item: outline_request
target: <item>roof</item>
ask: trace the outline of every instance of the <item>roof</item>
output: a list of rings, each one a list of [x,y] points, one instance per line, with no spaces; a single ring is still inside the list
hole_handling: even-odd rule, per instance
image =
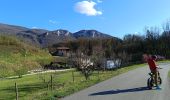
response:
[[[69,50],[71,48],[65,47],[58,47],[57,50]]]

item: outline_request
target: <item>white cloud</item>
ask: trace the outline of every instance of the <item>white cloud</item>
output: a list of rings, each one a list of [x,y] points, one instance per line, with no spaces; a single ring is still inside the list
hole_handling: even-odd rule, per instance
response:
[[[38,27],[34,27],[36,26],[32,27],[32,29],[38,29]]]
[[[102,3],[104,1],[100,0],[97,0],[98,3]]]
[[[53,20],[49,20],[49,23],[53,24],[57,24],[57,22]]]
[[[93,16],[102,15],[102,11],[100,11],[94,8],[94,5],[95,7],[96,3],[92,1],[80,1],[82,2],[78,2],[74,5],[76,6],[74,7],[76,12],[87,15],[88,16]]]

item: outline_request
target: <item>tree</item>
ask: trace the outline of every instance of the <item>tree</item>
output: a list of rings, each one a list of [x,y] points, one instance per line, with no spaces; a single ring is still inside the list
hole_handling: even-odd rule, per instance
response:
[[[89,78],[93,71],[94,70],[93,63],[91,60],[91,57],[87,55],[83,54],[84,53],[79,50],[77,50],[77,51],[74,55],[73,53],[71,61],[73,65],[74,66],[75,66],[77,70],[81,71],[81,72],[85,77],[86,80],[89,79]]]
[[[99,70],[103,68],[105,69],[104,66],[105,57],[104,54],[104,49],[102,47],[101,43],[99,44],[94,47],[93,48],[93,52],[92,59],[94,63],[95,68]]]
[[[13,70],[18,77],[18,78],[22,78],[22,74],[23,76],[27,71],[27,69],[23,67],[26,67],[20,64],[18,64],[18,67],[13,68]]]
[[[151,28],[146,30],[146,36],[145,45],[146,43],[147,52],[151,54],[158,54],[158,46],[157,43],[158,45],[158,40],[160,36],[159,35],[160,31],[159,28],[155,27],[151,27]]]

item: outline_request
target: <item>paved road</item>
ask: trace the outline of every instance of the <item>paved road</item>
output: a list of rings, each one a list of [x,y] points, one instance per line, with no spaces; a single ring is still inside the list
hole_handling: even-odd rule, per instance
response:
[[[146,67],[139,68],[134,70],[120,75],[95,85],[79,92],[64,98],[62,99],[65,100],[170,100],[170,94],[169,96],[170,90],[170,86],[168,80],[168,72],[170,68],[170,63],[163,63],[158,65],[164,69],[160,69],[160,73],[161,73],[163,84],[161,85],[162,89],[163,90],[149,90],[146,88],[147,84],[147,78],[150,76],[148,75],[149,69]]]

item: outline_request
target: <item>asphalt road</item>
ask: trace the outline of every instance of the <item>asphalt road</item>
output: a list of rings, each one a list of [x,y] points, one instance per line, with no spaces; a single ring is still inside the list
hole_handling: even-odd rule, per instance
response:
[[[65,100],[170,100],[170,84],[168,78],[168,72],[170,69],[170,63],[163,63],[158,65],[164,69],[160,69],[160,72],[162,79],[163,82],[161,86],[162,89],[160,90],[148,90],[146,86],[147,86],[147,80],[149,77],[148,73],[149,71],[148,67],[144,67],[133,70],[110,79],[100,83],[88,88],[76,93],[71,95],[64,98],[62,99]]]

